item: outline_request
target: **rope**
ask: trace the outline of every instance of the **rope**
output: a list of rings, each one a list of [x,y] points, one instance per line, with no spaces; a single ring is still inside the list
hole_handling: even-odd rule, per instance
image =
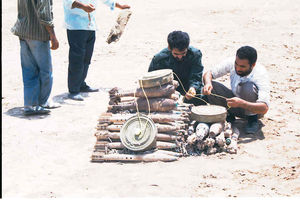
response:
[[[173,73],[177,78],[185,93],[186,94],[187,92],[184,87],[180,79],[174,71]],[[211,105],[203,99],[196,96],[198,96],[203,95],[201,94],[195,94],[193,98],[199,99],[206,103],[207,105]],[[212,93],[209,95],[211,95],[222,98],[226,100],[227,98],[221,95],[216,94]],[[230,109],[230,107],[227,103],[228,109]]]
[[[133,91],[133,96],[135,101],[136,113],[137,113],[140,125],[140,129],[142,129],[142,127],[140,115],[139,109],[138,105],[137,100],[135,97],[135,92],[136,90]]]
[[[173,73],[177,78],[185,93],[186,95],[187,92],[184,87],[180,79],[174,71]],[[209,105],[210,104],[201,98],[197,97],[197,95],[202,95],[200,94],[195,94],[194,97],[195,98],[202,100],[204,102]]]
[[[142,130],[142,127],[140,117],[138,106],[137,99],[136,101],[135,94],[135,90],[134,92],[134,98],[136,102],[136,106],[138,118],[139,119],[140,127],[142,134],[144,135],[148,121],[147,122]],[[147,96],[145,90],[144,90],[142,81],[140,81],[141,85],[141,88],[146,99],[148,106],[148,117],[150,114],[150,104]],[[185,90],[184,86],[181,81],[177,74],[174,72],[172,72],[177,78],[185,93],[185,94],[189,93]],[[204,102],[208,105],[211,105],[208,102],[203,99],[199,97],[196,97],[201,95],[203,94],[196,94],[192,97],[198,99]],[[222,98],[226,100],[227,98],[221,95],[215,94],[213,93],[209,94],[217,97]],[[227,103],[228,109],[226,110],[230,109],[230,105],[229,107]]]
[[[148,126],[148,120],[145,124],[144,128],[142,128],[141,118],[140,117],[140,113],[138,108],[138,104],[136,99],[135,94],[136,91],[134,91],[134,97],[136,104],[137,113],[140,126],[140,130],[142,135],[143,136],[146,130],[147,124]],[[145,91],[144,90],[142,81],[140,81],[141,85],[141,88],[146,99],[148,107],[148,117],[150,114],[150,104],[147,96]]]
[[[145,91],[144,90],[142,80],[140,81],[141,85],[141,88],[146,99],[148,106],[148,117],[150,114],[150,104],[147,96]],[[145,126],[143,132],[143,136],[146,130],[147,124],[148,126],[148,120],[146,124],[145,122]]]

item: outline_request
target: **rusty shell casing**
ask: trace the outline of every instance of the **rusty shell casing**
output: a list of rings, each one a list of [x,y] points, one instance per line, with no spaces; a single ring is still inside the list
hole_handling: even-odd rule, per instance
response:
[[[133,154],[135,155],[127,154],[102,154],[94,153],[92,156],[92,160],[93,162],[110,161],[119,161],[138,162],[154,162],[158,161],[169,162],[178,160],[178,157],[173,156],[165,154],[160,153],[156,153],[138,154]]]

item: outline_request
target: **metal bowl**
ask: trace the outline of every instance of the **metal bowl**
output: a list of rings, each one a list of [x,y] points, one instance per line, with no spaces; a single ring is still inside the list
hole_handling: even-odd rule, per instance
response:
[[[222,122],[226,120],[227,112],[226,108],[221,106],[215,105],[199,105],[201,106],[196,106],[192,107],[191,112],[191,119],[199,122],[210,123]]]
[[[149,72],[144,75],[139,79],[139,83],[140,87],[147,88],[155,87],[163,85],[173,81],[173,73],[171,69],[164,69],[160,70],[154,70],[156,71]]]

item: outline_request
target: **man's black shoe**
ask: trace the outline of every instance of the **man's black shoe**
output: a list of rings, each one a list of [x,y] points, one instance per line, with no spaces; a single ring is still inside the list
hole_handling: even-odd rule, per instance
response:
[[[259,128],[258,120],[257,115],[252,115],[254,116],[249,116],[248,118],[248,122],[245,128],[245,132],[248,134],[254,134],[258,132]]]
[[[45,115],[50,113],[50,110],[44,108],[40,106],[31,107],[33,106],[29,107],[25,107],[24,110],[24,115],[28,116],[33,115]]]
[[[96,88],[92,88],[88,86],[84,88],[82,88],[81,87],[80,92],[97,92],[100,90]]]

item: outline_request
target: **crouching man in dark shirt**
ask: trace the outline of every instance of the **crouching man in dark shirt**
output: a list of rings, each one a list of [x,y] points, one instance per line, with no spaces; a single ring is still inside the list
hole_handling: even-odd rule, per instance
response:
[[[168,41],[168,48],[163,49],[162,51],[155,55],[151,62],[148,72],[163,69],[170,69],[177,75],[174,75],[174,79],[178,81],[178,77],[180,79],[179,83],[182,82],[183,86],[180,83],[177,90],[180,94],[185,96],[184,102],[196,105],[206,104],[200,99],[201,95],[201,90],[203,86],[202,81],[203,66],[201,61],[202,55],[201,51],[189,45],[190,41],[189,36],[186,32],[178,31],[174,31],[169,33],[167,41]],[[197,98],[194,96],[197,95]]]

